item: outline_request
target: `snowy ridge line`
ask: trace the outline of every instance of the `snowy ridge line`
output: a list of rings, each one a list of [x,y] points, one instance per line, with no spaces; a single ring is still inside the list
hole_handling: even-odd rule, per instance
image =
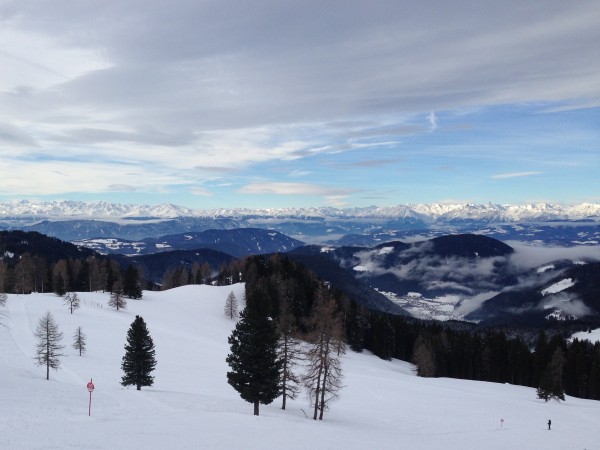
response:
[[[428,223],[451,221],[472,220],[495,222],[553,221],[570,220],[589,220],[600,223],[600,203],[584,203],[567,205],[543,203],[514,205],[486,204],[421,204],[381,207],[373,206],[338,209],[329,207],[291,208],[261,208],[257,209],[239,208],[228,208],[208,210],[196,210],[168,203],[153,205],[125,204],[105,202],[51,201],[47,202],[23,200],[0,203],[0,218],[29,217],[39,219],[99,219],[150,218],[169,219],[183,217],[218,218],[251,218],[262,219],[275,218],[322,219],[326,218],[341,219],[379,218],[386,219],[412,219]]]

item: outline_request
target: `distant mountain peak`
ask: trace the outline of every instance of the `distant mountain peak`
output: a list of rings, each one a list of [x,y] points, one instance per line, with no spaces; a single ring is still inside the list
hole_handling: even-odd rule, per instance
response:
[[[85,202],[63,200],[46,202],[26,200],[20,200],[0,203],[0,217],[26,217],[45,218],[53,220],[80,219],[96,219],[111,220],[145,218],[169,219],[181,217],[232,218],[309,218],[363,218],[414,219],[429,223],[472,220],[494,222],[552,221],[567,220],[591,220],[600,223],[600,203],[584,203],[567,205],[546,203],[512,204],[503,205],[490,203],[481,204],[465,203],[448,204],[444,203],[401,205],[381,207],[377,206],[347,208],[341,209],[329,207],[289,208],[260,208],[256,209],[238,208],[224,208],[209,210],[197,210],[169,203],[150,205],[111,203],[103,201]]]

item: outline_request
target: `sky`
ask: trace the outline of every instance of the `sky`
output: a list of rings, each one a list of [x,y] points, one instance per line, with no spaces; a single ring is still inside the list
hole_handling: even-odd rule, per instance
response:
[[[542,2],[441,0],[321,1],[134,1],[0,0],[0,200],[72,200],[154,204],[171,203],[198,209],[327,206],[344,207],[422,203],[569,203],[600,202],[600,2],[552,0]]]

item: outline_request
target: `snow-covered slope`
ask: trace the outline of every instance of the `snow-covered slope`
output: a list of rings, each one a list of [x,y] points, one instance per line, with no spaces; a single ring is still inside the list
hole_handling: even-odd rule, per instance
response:
[[[584,331],[575,333],[571,336],[572,339],[576,338],[580,340],[587,340],[591,342],[600,342],[600,328],[592,330],[589,330],[589,332]]]
[[[129,301],[127,310],[116,312],[105,307],[109,296],[97,293],[79,293],[83,307],[70,316],[61,299],[48,293],[24,296],[9,295],[0,334],[0,448],[5,449],[200,449],[429,449],[460,450],[531,449],[595,449],[600,441],[600,403],[568,397],[564,404],[537,400],[534,389],[509,385],[446,379],[423,379],[415,376],[410,365],[399,361],[386,362],[370,355],[350,353],[344,357],[345,386],[338,401],[331,404],[323,422],[315,422],[304,417],[309,408],[304,395],[289,403],[287,412],[281,410],[279,401],[261,408],[261,417],[253,417],[251,405],[242,401],[226,381],[227,338],[234,324],[223,315],[224,300],[231,290],[241,299],[243,285],[230,287],[188,286],[164,292],[145,292],[142,301]],[[155,386],[138,391],[120,386],[120,366],[127,329],[137,313],[143,316],[156,345],[157,364]],[[34,365],[34,329],[38,320],[47,310],[51,311],[65,336],[62,369],[51,373],[51,381],[45,381],[45,370]],[[72,334],[79,325],[87,333],[88,353],[80,358],[70,346]],[[96,385],[89,418],[86,384],[91,377]],[[547,420],[552,419],[552,431],[547,430]]]

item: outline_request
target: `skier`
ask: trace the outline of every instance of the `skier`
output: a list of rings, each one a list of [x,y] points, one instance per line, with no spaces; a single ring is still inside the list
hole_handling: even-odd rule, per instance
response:
[[[551,421],[549,418],[548,423],[548,430],[551,430]]]

